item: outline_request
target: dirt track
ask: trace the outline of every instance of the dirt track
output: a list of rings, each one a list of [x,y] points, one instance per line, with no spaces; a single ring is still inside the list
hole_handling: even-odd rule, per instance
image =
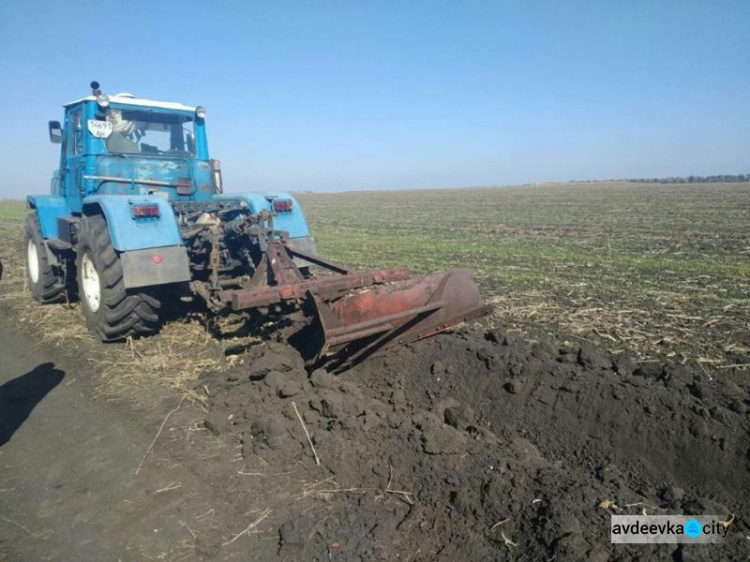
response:
[[[309,378],[295,349],[272,341],[257,347],[230,373],[206,373],[194,385],[209,395],[208,414],[167,393],[158,411],[142,412],[135,405],[92,400],[89,391],[90,374],[79,359],[37,346],[4,324],[0,326],[1,367],[0,428],[9,441],[0,446],[0,546],[10,560],[396,560],[630,560],[654,558],[681,560],[747,559],[749,540],[750,458],[748,377],[736,372],[717,382],[701,371],[652,363],[637,366],[623,357],[613,358],[589,347],[561,347],[550,341],[531,344],[510,332],[476,330],[440,336],[386,359],[377,359],[337,376],[316,370]],[[609,512],[599,504],[612,501],[614,513],[682,513],[736,515],[727,545],[720,547],[633,546],[613,548],[609,543]],[[294,406],[304,421],[321,463],[317,465]]]
[[[147,458],[139,475],[135,472],[159,425],[155,416],[143,417],[127,410],[123,404],[92,400],[89,391],[90,374],[85,371],[85,363],[33,343],[29,337],[10,330],[3,316],[0,320],[0,346],[3,358],[0,369],[0,551],[5,551],[8,561],[45,560],[139,560],[165,552],[176,555],[189,534],[176,518],[176,514],[200,509],[213,501],[211,489],[193,472],[159,447]],[[171,482],[180,482],[182,491],[179,496],[167,492],[154,494]],[[156,474],[154,464],[166,469],[163,474]]]

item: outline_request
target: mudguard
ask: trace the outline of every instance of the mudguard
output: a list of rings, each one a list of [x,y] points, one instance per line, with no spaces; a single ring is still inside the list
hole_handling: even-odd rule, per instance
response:
[[[27,203],[28,207],[36,211],[42,233],[43,239],[56,238],[58,234],[57,225],[57,218],[70,215],[70,211],[66,203],[65,198],[58,196],[27,196]]]
[[[126,251],[120,254],[123,271],[124,284],[127,289],[153,286],[171,283],[190,281],[189,259],[185,248],[180,246],[169,246],[165,247]]]
[[[185,282],[191,279],[187,251],[183,246],[174,211],[168,201],[164,197],[153,195],[95,195],[83,199],[83,212],[87,215],[100,212],[105,216],[113,246],[120,254],[122,260],[124,281],[126,288],[146,287],[178,282]],[[159,206],[159,217],[136,219],[133,215],[133,206],[146,204]]]
[[[278,213],[273,219],[275,229],[286,231],[289,233],[290,238],[295,238],[310,237],[310,232],[300,205],[292,195],[286,192],[273,192],[273,194],[266,195],[261,193],[234,193],[214,194],[212,199],[240,199],[246,202],[250,211],[255,214],[263,210],[272,211],[272,203],[270,199],[276,198],[288,200],[292,200],[292,210]]]
[[[83,213],[87,215],[102,212],[108,225],[113,246],[117,251],[124,252],[152,248],[171,246],[180,246],[182,242],[179,229],[173,209],[165,198],[155,195],[94,195],[84,198],[83,203]],[[134,205],[159,205],[160,217],[145,219],[134,219],[132,209]]]

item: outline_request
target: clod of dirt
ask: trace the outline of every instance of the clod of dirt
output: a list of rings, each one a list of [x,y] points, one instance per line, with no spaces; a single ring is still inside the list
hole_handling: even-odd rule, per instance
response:
[[[673,486],[662,490],[661,496],[663,500],[670,504],[674,504],[680,502],[684,499],[685,495],[685,491],[682,487]]]
[[[303,548],[305,543],[310,540],[310,534],[315,532],[315,519],[309,516],[302,516],[302,517],[290,520],[284,523],[279,529],[279,542],[282,549],[294,550]]]
[[[284,373],[277,371],[270,371],[263,380],[263,384],[271,389],[271,391],[281,398],[291,398],[303,392],[306,385],[306,373],[303,371],[291,371]]]
[[[520,393],[523,389],[523,385],[521,381],[517,379],[511,380],[505,383],[503,386],[508,392],[512,394],[516,394]]]
[[[686,514],[691,515],[709,514],[721,516],[723,519],[727,519],[732,515],[733,511],[724,505],[712,499],[703,497],[699,497],[685,503],[684,508]]]
[[[453,428],[465,430],[473,426],[474,411],[469,406],[461,405],[451,407],[447,407],[444,412],[444,422]]]
[[[336,376],[327,372],[325,369],[319,368],[313,371],[310,376],[310,381],[315,387],[324,388],[329,388],[333,387],[336,382]]]
[[[215,435],[219,435],[228,431],[231,426],[231,422],[227,419],[226,412],[218,409],[213,409],[208,413],[206,418],[204,421],[204,426]]]
[[[303,369],[303,362],[299,359],[283,354],[285,350],[277,348],[279,344],[275,344],[275,352],[270,350],[263,352],[256,351],[247,358],[246,363],[251,366],[246,370],[247,378],[254,381],[263,379],[271,372],[285,372],[290,371],[296,368]]]
[[[748,411],[748,406],[742,402],[738,400],[734,400],[730,403],[729,407],[732,411],[741,414],[746,414]]]
[[[653,362],[643,364],[636,369],[634,373],[637,376],[649,379],[657,380],[661,380],[664,375],[664,365],[660,363]]]
[[[613,358],[613,367],[616,373],[624,377],[632,376],[637,367],[636,362],[630,354],[626,353],[623,353]]]
[[[287,426],[280,418],[271,418],[265,419],[259,418],[250,421],[246,427],[242,434],[243,454],[248,451],[256,453],[265,449],[277,450],[285,446],[283,438],[287,435]]]
[[[600,369],[610,369],[612,366],[612,361],[605,352],[588,343],[584,343],[579,350],[577,358],[579,364],[585,368],[593,370]]]
[[[430,413],[424,413],[423,415],[416,417],[414,421],[415,427],[422,432],[423,451],[429,455],[458,454],[464,451],[466,436],[449,425],[444,424],[439,418]]]

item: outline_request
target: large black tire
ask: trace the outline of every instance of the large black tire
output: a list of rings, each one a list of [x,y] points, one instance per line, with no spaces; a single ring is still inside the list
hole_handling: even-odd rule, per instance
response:
[[[140,336],[152,334],[158,331],[160,324],[159,314],[161,303],[154,293],[144,289],[126,290],[124,283],[122,263],[118,254],[113,247],[106,222],[103,216],[95,215],[81,219],[77,249],[77,269],[79,297],[88,328],[103,341],[120,341],[130,336]]]
[[[58,302],[62,300],[65,294],[64,280],[61,268],[50,264],[46,246],[36,214],[28,215],[25,225],[24,246],[26,254],[26,270],[29,290],[36,301],[43,304]]]

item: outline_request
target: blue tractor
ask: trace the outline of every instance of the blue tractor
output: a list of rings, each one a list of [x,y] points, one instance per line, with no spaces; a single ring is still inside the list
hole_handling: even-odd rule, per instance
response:
[[[301,308],[318,319],[320,340],[314,362],[336,355],[347,363],[435,333],[488,312],[479,302],[479,290],[470,273],[462,269],[413,280],[406,269],[356,272],[318,257],[302,210],[292,194],[276,192],[224,193],[219,162],[209,157],[204,108],[144,99],[125,93],[109,96],[102,93],[97,82],[91,82],[92,94],[65,105],[64,122],[49,121],[49,140],[61,145],[59,168],[53,173],[50,195],[28,196],[28,206],[32,211],[24,226],[28,284],[32,295],[41,304],[79,297],[89,330],[105,342],[154,333],[159,329],[162,303],[176,295],[201,299],[212,313],[249,311],[266,315]]]

